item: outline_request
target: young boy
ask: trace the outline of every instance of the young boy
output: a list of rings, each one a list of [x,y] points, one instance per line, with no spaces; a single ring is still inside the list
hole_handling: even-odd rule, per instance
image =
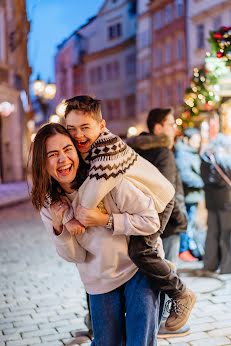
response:
[[[105,122],[102,118],[101,107],[100,101],[87,96],[78,96],[66,101],[66,109],[65,116],[67,129],[76,141],[77,147],[84,159],[89,162],[90,168],[88,177],[84,184],[85,188],[78,201],[74,201],[74,210],[79,203],[83,208],[93,209],[99,206],[103,210],[102,201],[104,196],[108,193],[119,183],[122,178],[126,178],[143,192],[151,196],[155,204],[156,209],[160,216],[161,226],[159,230],[153,230],[153,235],[145,237],[140,237],[139,248],[136,243],[135,255],[132,247],[133,243],[131,238],[129,252],[131,258],[140,269],[155,280],[159,286],[172,300],[172,304],[170,314],[166,322],[166,329],[173,331],[177,330],[183,326],[187,321],[197,297],[191,290],[187,289],[168,261],[164,260],[161,248],[160,234],[162,233],[165,227],[172,210],[171,203],[169,204],[174,195],[174,190],[171,184],[153,165],[141,157],[117,136],[114,135],[107,130],[105,126]],[[70,211],[64,215],[63,224],[71,231],[78,226],[78,221],[74,220],[74,214]],[[109,215],[107,227],[113,231],[113,215]],[[168,204],[168,210],[162,213]]]

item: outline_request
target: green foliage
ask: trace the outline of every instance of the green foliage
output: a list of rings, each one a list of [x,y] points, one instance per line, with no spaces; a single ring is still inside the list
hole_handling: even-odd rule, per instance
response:
[[[216,31],[210,31],[210,36],[209,40],[208,40],[211,46],[211,53],[215,56],[220,59],[223,58],[228,66],[231,66],[231,27],[223,27]]]

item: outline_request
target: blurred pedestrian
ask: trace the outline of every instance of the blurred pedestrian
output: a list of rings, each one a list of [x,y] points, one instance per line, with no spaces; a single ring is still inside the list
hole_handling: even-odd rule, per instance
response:
[[[205,270],[213,271],[213,272],[220,268],[220,273],[223,274],[231,273],[231,136],[227,136],[223,134],[219,134],[208,146],[202,156],[201,172],[204,183],[206,206],[208,210],[208,227],[205,245],[204,266]]]
[[[195,128],[189,128],[184,131],[182,140],[179,138],[175,146],[175,154],[177,166],[179,170],[183,184],[185,196],[185,200],[188,217],[188,223],[187,232],[181,234],[180,243],[180,252],[179,257],[185,261],[194,261],[197,259],[202,260],[202,247],[197,245],[196,238],[197,240],[196,234],[197,230],[196,225],[196,216],[199,202],[203,199],[203,188],[204,184],[201,175],[200,169],[201,161],[199,153],[201,141],[201,138],[199,130]]]
[[[139,136],[129,138],[127,142],[132,147],[143,157],[149,161],[158,168],[163,175],[172,183],[175,189],[174,206],[172,213],[164,231],[162,237],[166,260],[167,259],[177,264],[180,244],[180,233],[186,231],[187,225],[187,215],[185,206],[183,189],[181,180],[178,173],[173,152],[172,149],[174,144],[175,130],[176,126],[172,108],[155,108],[150,111],[147,118],[147,126],[150,132],[142,132]],[[165,338],[175,336],[184,336],[188,334],[190,330],[189,326],[186,325],[175,332],[174,333],[166,330],[163,323],[158,334],[160,337]]]

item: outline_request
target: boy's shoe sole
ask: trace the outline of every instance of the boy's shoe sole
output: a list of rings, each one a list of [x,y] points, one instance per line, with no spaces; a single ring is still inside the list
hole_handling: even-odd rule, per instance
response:
[[[186,325],[176,331],[170,331],[168,330],[164,327],[160,327],[157,337],[159,339],[165,339],[169,338],[182,337],[186,336],[190,334],[190,327]]]

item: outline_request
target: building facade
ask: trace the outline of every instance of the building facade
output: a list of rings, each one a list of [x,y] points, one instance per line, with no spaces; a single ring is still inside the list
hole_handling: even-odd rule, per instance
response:
[[[166,107],[171,106],[176,110],[176,117],[179,109],[182,104],[184,92],[188,82],[188,64],[187,45],[186,6],[186,0],[152,0],[150,3],[149,9],[152,21],[152,59],[151,63],[152,69],[151,94],[151,102],[153,107]]]
[[[222,26],[230,26],[231,18],[231,2],[228,0],[189,0],[187,10],[187,23],[188,29],[187,31],[188,35],[187,39],[189,68],[189,73],[193,74],[192,73],[194,67],[200,67],[204,64],[206,53],[210,51],[210,45],[208,41],[209,37],[209,32],[218,30]]]
[[[27,38],[29,30],[29,23],[26,15],[25,0],[20,0],[16,1],[12,0],[0,0],[0,183],[24,180],[28,149],[27,125],[29,106],[29,77],[31,72],[27,58]]]
[[[152,105],[151,93],[152,71],[152,22],[151,13],[148,6],[149,0],[139,0],[137,8],[137,22],[136,45],[136,109],[136,127],[139,132],[145,128],[146,118],[149,111]]]
[[[89,20],[89,22],[78,29],[75,33],[59,46],[55,61],[56,69],[57,94],[56,99],[57,102],[77,94],[88,94],[97,98],[102,99],[103,111],[103,115],[109,126],[112,131],[122,136],[126,135],[128,127],[133,124],[135,115],[136,69],[136,1],[132,0],[106,0],[97,15]]]

